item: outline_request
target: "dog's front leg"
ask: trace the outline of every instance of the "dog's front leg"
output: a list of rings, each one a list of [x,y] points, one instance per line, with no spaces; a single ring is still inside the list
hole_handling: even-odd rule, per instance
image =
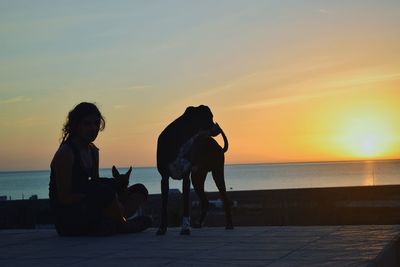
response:
[[[169,176],[162,176],[161,183],[161,194],[162,198],[161,217],[161,221],[160,226],[156,234],[159,235],[163,235],[166,233],[167,229],[168,222],[167,213],[168,198],[169,192]]]
[[[183,179],[182,189],[183,193],[183,217],[182,222],[181,235],[190,235],[191,230],[190,229],[190,219],[189,212],[190,198],[190,178],[188,173]]]

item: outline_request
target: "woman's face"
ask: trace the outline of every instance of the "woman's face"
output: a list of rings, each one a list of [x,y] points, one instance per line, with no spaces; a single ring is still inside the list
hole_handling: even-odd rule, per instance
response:
[[[76,136],[84,142],[89,143],[93,142],[96,138],[99,132],[100,126],[100,118],[97,114],[93,114],[85,117],[78,123],[76,130]]]

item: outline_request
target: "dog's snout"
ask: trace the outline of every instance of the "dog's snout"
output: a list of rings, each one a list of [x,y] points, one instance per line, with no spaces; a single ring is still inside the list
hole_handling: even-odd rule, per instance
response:
[[[211,136],[217,136],[221,131],[221,129],[218,123],[214,123],[214,124],[210,131]]]

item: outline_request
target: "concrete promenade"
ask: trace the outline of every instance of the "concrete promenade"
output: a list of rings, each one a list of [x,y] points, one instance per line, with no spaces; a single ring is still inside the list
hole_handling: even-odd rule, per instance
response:
[[[155,236],[155,227],[139,234],[121,235],[106,237],[82,237],[60,238],[53,229],[23,230],[0,230],[0,266],[119,266],[271,266],[275,267],[292,266],[399,266],[399,243],[400,225],[368,225],[362,226],[276,226],[236,227],[233,231],[218,227],[212,228],[194,229],[191,236],[179,236],[179,228],[170,228],[166,236]]]

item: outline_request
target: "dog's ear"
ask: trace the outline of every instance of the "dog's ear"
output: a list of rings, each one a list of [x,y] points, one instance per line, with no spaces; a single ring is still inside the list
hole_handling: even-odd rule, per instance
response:
[[[120,177],[119,176],[120,174],[119,173],[115,166],[112,166],[112,174],[114,178]]]
[[[131,173],[132,169],[132,165],[127,172],[126,175],[129,177]]]

